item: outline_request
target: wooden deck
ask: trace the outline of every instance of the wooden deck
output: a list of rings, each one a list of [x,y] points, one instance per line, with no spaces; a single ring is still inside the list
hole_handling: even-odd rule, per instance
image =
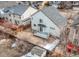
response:
[[[59,39],[55,39],[51,38],[51,43],[48,38],[48,40],[47,40],[34,36],[32,32],[30,31],[26,31],[18,32],[17,34],[13,34],[15,33],[11,30],[7,28],[5,28],[0,26],[0,31],[2,31],[9,34],[14,36],[18,38],[19,39],[26,41],[27,41],[32,44],[39,46],[48,50],[51,51],[59,44],[60,40]]]
[[[39,46],[48,50],[51,51],[54,49],[59,42],[59,39],[54,40],[53,37],[51,41],[53,42],[47,42],[49,41],[35,36],[34,37],[33,33],[29,32],[26,32],[22,31],[24,32],[20,32],[17,34],[17,38],[18,36],[19,38],[29,42],[35,45]]]

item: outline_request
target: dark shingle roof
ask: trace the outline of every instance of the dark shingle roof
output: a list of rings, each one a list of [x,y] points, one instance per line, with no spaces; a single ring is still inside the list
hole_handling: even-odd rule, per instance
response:
[[[4,12],[12,13],[16,14],[21,15],[27,10],[29,6],[24,5],[20,4],[19,5],[15,5],[11,7],[8,7],[4,9]]]
[[[53,6],[49,6],[51,7],[47,7],[42,10],[41,11],[50,19],[59,27],[64,27],[67,23],[67,22],[66,18],[59,14],[59,11]]]

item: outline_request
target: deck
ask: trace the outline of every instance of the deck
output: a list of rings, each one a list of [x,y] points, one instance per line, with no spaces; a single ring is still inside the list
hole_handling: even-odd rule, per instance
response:
[[[14,32],[8,28],[3,28],[5,27],[0,26],[0,31],[2,31],[9,34],[14,36],[18,38],[19,39],[26,41],[27,41],[32,44],[39,46],[49,51],[51,51],[59,44],[60,40],[59,39],[55,39],[51,38],[49,41],[49,39],[47,40],[34,36],[32,32],[30,31],[25,31],[19,32],[16,34],[14,34]]]

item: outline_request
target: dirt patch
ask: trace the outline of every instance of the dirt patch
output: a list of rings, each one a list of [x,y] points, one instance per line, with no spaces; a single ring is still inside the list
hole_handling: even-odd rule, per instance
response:
[[[31,50],[34,45],[30,44],[30,43],[23,41],[20,40],[12,37],[6,34],[2,33],[0,33],[0,57],[16,57],[21,56],[26,53],[27,53]]]

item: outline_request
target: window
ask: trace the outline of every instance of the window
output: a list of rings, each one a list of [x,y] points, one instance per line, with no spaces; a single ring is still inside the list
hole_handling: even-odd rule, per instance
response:
[[[1,16],[0,18],[1,20]]]
[[[40,32],[43,32],[43,27],[40,27]]]
[[[33,25],[36,26],[36,24]]]
[[[18,4],[20,5],[22,3],[19,2]]]
[[[5,13],[9,12],[9,10],[4,10]]]
[[[11,19],[10,20],[11,22]]]
[[[50,28],[50,29],[55,30],[55,28],[51,27]]]
[[[18,24],[16,20],[15,19],[15,24]]]
[[[76,35],[78,33],[78,29],[76,29]]]
[[[8,15],[11,16],[11,14]]]
[[[41,24],[43,22],[41,18],[40,21]]]
[[[19,25],[19,21],[17,21],[18,23]]]
[[[8,20],[7,16],[6,19],[7,20]]]
[[[15,24],[17,24],[17,26],[20,22],[16,20],[15,19]]]

